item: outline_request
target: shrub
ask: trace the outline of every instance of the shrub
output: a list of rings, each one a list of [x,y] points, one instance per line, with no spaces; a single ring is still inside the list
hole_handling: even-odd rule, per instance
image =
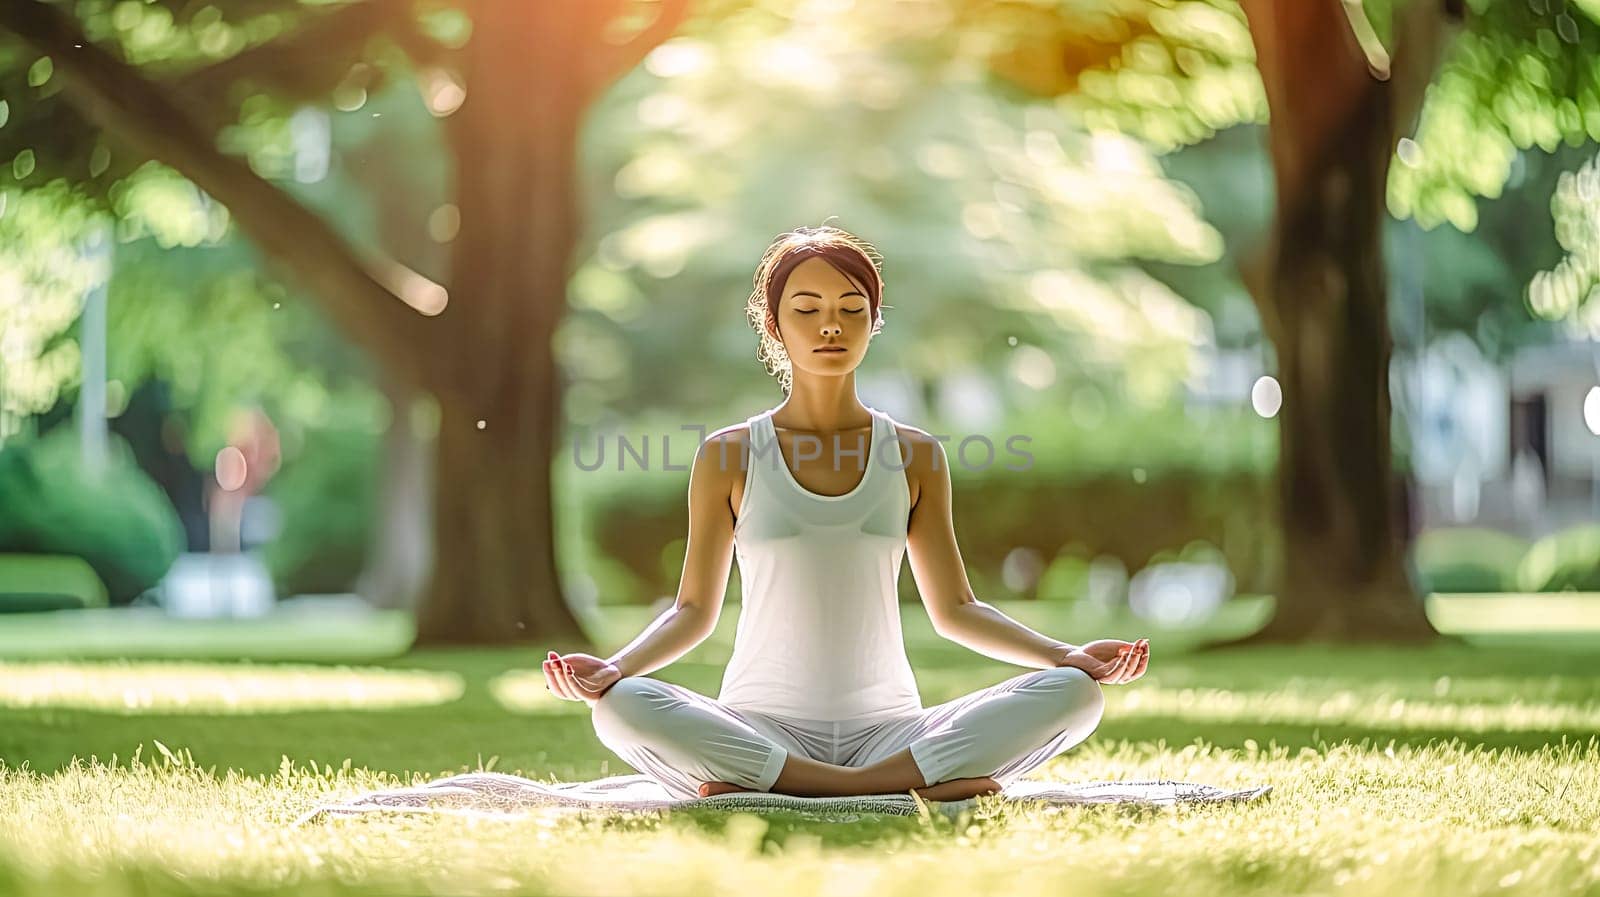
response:
[[[126,442],[114,434],[109,435],[106,466],[97,473],[84,466],[76,432],[62,428],[32,441],[13,443],[0,452],[0,524],[0,552],[68,555],[84,559],[104,583],[111,604],[126,604],[160,581],[185,547],[184,532],[177,513],[161,488],[138,467]]]
[[[361,429],[307,429],[302,449],[286,462],[263,492],[275,501],[282,515],[279,536],[264,548],[264,557],[280,595],[352,591],[365,562],[374,521],[377,473],[381,460],[380,436]]]
[[[1526,591],[1600,591],[1600,525],[1584,524],[1540,538],[1526,553],[1517,571],[1517,580],[1520,588]]]
[[[1518,568],[1529,548],[1529,542],[1516,536],[1490,529],[1477,527],[1450,527],[1424,531],[1413,545],[1413,556],[1421,592],[1457,593],[1511,591],[1518,589]]]
[[[0,554],[0,613],[37,611],[89,607],[104,607],[109,601],[103,581],[89,564],[81,558],[68,555]]]
[[[974,590],[998,599],[1035,595],[1057,600],[1081,596],[1085,573],[1059,556],[1070,545],[1085,559],[1109,554],[1129,569],[1141,569],[1156,551],[1200,539],[1220,548],[1242,591],[1269,592],[1276,577],[1277,521],[1272,512],[1276,425],[1246,410],[1189,411],[1177,406],[1154,409],[1121,408],[1098,421],[1078,422],[1069,415],[1020,412],[977,433],[944,421],[906,421],[936,434],[962,434],[948,440],[957,532]],[[585,552],[610,559],[630,575],[615,581],[622,592],[606,594],[603,603],[648,602],[654,596],[674,592],[681,571],[685,497],[695,438],[679,416],[656,414],[626,421],[620,427],[574,436],[586,464],[595,464],[597,437],[605,451],[596,470],[579,470],[569,445],[559,452],[556,467],[574,506],[583,509]],[[1001,576],[1006,558],[1018,548],[1034,550],[1046,565],[1034,588],[1015,594]],[[649,440],[649,469],[618,457],[616,441],[623,434],[637,448],[644,434],[671,434],[672,449],[666,453],[658,436]],[[962,456],[961,441],[979,434],[991,442],[993,458],[975,441]],[[906,600],[915,600],[914,578],[903,575],[899,589]],[[729,423],[726,417],[704,422],[708,432]]]

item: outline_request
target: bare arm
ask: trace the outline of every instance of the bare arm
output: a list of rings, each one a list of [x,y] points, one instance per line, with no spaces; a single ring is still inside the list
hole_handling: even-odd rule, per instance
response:
[[[952,494],[947,459],[941,442],[921,434],[913,443],[910,468],[919,483],[919,494],[909,517],[907,545],[913,575],[933,626],[940,636],[997,660],[1035,668],[1060,667],[1062,657],[1079,647],[1036,632],[974,596],[959,551],[952,521]]]
[[[684,565],[674,606],[655,619],[638,637],[607,659],[625,676],[641,676],[672,663],[707,637],[716,626],[728,582],[732,555],[734,517],[729,503],[731,476],[739,471],[740,446],[728,433],[719,433],[702,442],[692,465],[688,493],[689,522]]]

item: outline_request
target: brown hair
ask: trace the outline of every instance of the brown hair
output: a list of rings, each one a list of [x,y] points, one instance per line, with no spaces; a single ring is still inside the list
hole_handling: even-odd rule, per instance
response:
[[[872,325],[871,334],[876,335],[883,327],[881,308],[883,285],[879,268],[881,256],[871,244],[844,230],[827,225],[815,227],[801,227],[778,236],[764,252],[754,276],[754,289],[749,298],[746,310],[748,321],[761,339],[756,354],[769,373],[777,377],[786,394],[792,387],[792,365],[777,332],[777,310],[787,281],[794,268],[809,258],[822,258],[866,293]]]

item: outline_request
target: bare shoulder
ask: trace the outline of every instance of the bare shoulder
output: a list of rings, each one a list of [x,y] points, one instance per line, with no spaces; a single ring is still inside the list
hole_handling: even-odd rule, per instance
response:
[[[741,505],[750,439],[750,427],[748,421],[741,421],[710,433],[700,444],[695,459],[691,478],[697,482],[696,489],[724,501],[731,513]]]
[[[895,425],[902,451],[902,456],[909,469],[932,472],[943,460],[943,445],[938,439],[920,428],[896,421]]]
[[[946,462],[943,445],[939,440],[921,428],[895,421],[895,425],[912,499],[912,508],[916,507],[925,486],[936,488],[942,480],[941,473],[947,478]]]
[[[748,422],[740,422],[715,431],[706,436],[698,448],[694,465],[695,475],[702,475],[731,482],[731,474],[740,474],[741,480],[745,467],[744,459],[750,442]]]

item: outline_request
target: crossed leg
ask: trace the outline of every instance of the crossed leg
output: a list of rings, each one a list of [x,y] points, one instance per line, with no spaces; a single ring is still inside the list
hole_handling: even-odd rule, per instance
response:
[[[686,688],[648,677],[627,677],[617,682],[593,708],[593,722],[599,739],[631,766],[663,783],[674,796],[686,797],[740,790],[772,791],[808,796],[891,793],[914,789],[930,800],[950,800],[995,790],[1084,740],[1098,725],[1104,705],[1099,684],[1080,669],[1056,668],[1029,672],[922,711],[866,727],[843,765],[824,762],[826,740],[757,713],[745,713]]]
[[[632,767],[663,784],[675,798],[700,797],[699,784],[709,781],[724,781],[738,785],[742,790],[770,791],[785,766],[805,761],[821,768],[829,765],[812,760],[805,745],[781,726],[756,714],[746,714],[690,689],[647,676],[627,676],[615,682],[591,708],[592,724],[600,741]]]
[[[888,782],[895,769],[909,761],[927,785],[979,778],[992,779],[1000,788],[1087,739],[1102,719],[1104,701],[1101,685],[1081,669],[1062,667],[1029,671],[903,718],[888,721],[869,733],[845,764],[861,771],[860,782],[871,789]]]

